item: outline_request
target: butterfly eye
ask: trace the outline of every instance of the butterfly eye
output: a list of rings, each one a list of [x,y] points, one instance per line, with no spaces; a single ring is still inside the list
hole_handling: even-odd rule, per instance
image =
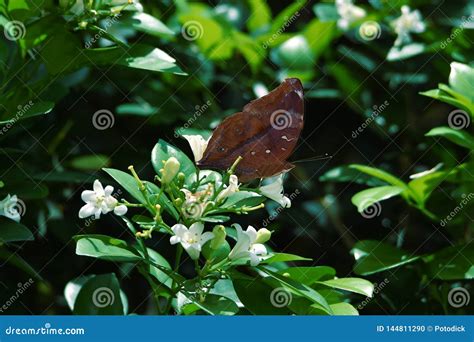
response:
[[[226,148],[224,147],[220,147],[216,150],[218,150],[218,152],[225,152],[226,150]]]

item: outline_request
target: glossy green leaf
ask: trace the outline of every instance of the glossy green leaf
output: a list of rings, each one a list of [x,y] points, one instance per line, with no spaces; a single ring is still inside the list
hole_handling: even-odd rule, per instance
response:
[[[379,241],[366,240],[357,242],[351,251],[356,261],[356,265],[354,267],[354,272],[359,275],[367,275],[391,269],[417,261],[420,257],[405,251]]]
[[[79,281],[75,282],[65,289],[65,294],[70,297],[69,301],[74,301],[73,310],[74,314],[81,315],[121,315],[125,314],[123,299],[124,298],[120,291],[119,283],[114,273],[98,275],[93,275],[89,277],[84,281]]]
[[[81,170],[99,170],[102,168],[108,167],[110,164],[110,160],[108,156],[100,154],[95,154],[91,155],[85,155],[74,158],[69,161],[69,165],[73,168]]]
[[[427,263],[429,277],[449,281],[468,279],[474,279],[474,243],[464,245],[450,246],[430,255],[423,257],[423,260]]]
[[[434,172],[425,175],[421,177],[416,178],[409,182],[408,185],[417,200],[420,204],[424,205],[433,191],[444,181],[445,181],[447,177],[447,173],[443,172]]]
[[[168,37],[176,35],[172,30],[167,27],[164,23],[153,16],[144,12],[135,12],[128,18],[121,19],[121,24],[125,25],[129,25],[138,31],[144,32],[151,35],[158,37]]]
[[[398,186],[381,186],[364,190],[356,194],[351,198],[352,202],[357,208],[360,213],[361,213],[369,207],[376,203],[390,198],[398,195],[402,193],[405,189]]]
[[[406,185],[402,180],[383,170],[376,168],[363,165],[355,164],[351,164],[349,167],[357,170],[366,174],[377,178],[392,185],[401,187],[405,187]]]
[[[102,260],[124,262],[136,262],[144,260],[132,247],[127,245],[125,241],[104,235],[78,235],[73,238],[76,240],[76,254],[79,255],[97,258]]]
[[[34,240],[34,236],[28,228],[22,224],[8,218],[0,217],[0,244],[5,243],[20,241],[29,241]]]
[[[176,64],[175,59],[170,56],[165,52],[155,47],[139,44],[135,44],[129,48],[118,46],[102,48],[88,49],[83,52],[89,60],[98,65],[107,65],[116,64],[138,69],[160,72],[168,72],[180,75],[186,75]]]
[[[324,297],[315,290],[310,287],[274,272],[262,267],[258,267],[260,271],[261,271],[271,277],[277,281],[282,285],[293,291],[299,295],[306,298],[319,305],[328,313],[331,314],[331,310],[327,302]]]
[[[299,261],[309,261],[313,260],[310,258],[306,258],[301,256],[285,253],[274,253],[268,258],[263,260],[261,264],[268,264],[280,262]]]
[[[334,277],[336,273],[332,267],[324,266],[314,266],[310,267],[292,267],[277,271],[278,273],[284,276],[292,279],[306,285],[312,285],[318,281],[335,278]]]
[[[360,171],[355,168],[347,166],[339,166],[328,171],[321,176],[320,176],[319,180],[323,182],[327,181],[348,182],[354,182],[360,184],[364,184],[370,186],[376,186],[385,185],[386,182],[367,174]]]
[[[180,163],[180,172],[183,172],[187,178],[196,172],[196,168],[194,164],[188,156],[177,148],[160,139],[153,149],[151,155],[151,159],[153,167],[156,173],[161,177],[161,170],[163,167],[163,161],[165,161],[171,157],[175,157]]]
[[[352,305],[348,303],[342,302],[343,303],[330,304],[330,306],[332,310],[334,315],[341,316],[355,316],[359,315],[357,309],[352,306]]]
[[[471,150],[474,150],[474,136],[465,131],[448,127],[436,127],[429,131],[425,136],[439,136],[443,137],[460,146],[465,147]]]
[[[368,281],[360,278],[338,278],[336,279],[332,279],[319,282],[321,284],[334,288],[351,292],[357,293],[368,297],[372,297],[374,288],[374,285]]]
[[[234,315],[240,310],[235,302],[228,298],[220,296],[213,294],[207,294],[204,301],[196,300],[192,300],[195,305],[209,314],[214,315],[223,315],[227,316],[230,315]],[[184,313],[186,310],[184,307]]]

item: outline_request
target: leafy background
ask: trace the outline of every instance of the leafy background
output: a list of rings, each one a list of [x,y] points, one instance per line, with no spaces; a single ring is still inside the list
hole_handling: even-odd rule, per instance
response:
[[[0,197],[15,193],[26,204],[21,226],[1,218],[0,281],[2,304],[15,292],[18,285],[34,278],[34,285],[7,309],[8,314],[70,314],[63,291],[68,281],[81,275],[115,272],[127,297],[131,312],[150,313],[146,283],[128,267],[76,256],[73,235],[91,233],[130,238],[122,222],[110,215],[98,222],[79,220],[80,194],[96,177],[110,184],[101,167],[124,169],[131,164],[147,179],[154,177],[148,155],[160,137],[191,153],[185,143],[174,133],[184,125],[195,131],[208,132],[223,118],[261,94],[262,89],[273,89],[285,76],[299,77],[305,84],[306,126],[293,160],[329,155],[330,159],[298,163],[285,183],[287,192],[294,195],[293,208],[283,211],[268,205],[266,215],[250,215],[241,222],[274,229],[273,249],[313,258],[313,265],[332,265],[340,276],[359,275],[384,286],[374,298],[361,305],[360,314],[464,314],[472,311],[472,304],[458,308],[448,304],[448,292],[458,286],[472,292],[474,251],[472,247],[473,201],[444,226],[440,223],[473,189],[470,136],[452,137],[453,132],[437,132],[424,136],[435,127],[448,127],[448,115],[458,106],[472,117],[473,71],[463,70],[460,78],[449,78],[452,61],[468,64],[472,61],[472,21],[462,22],[474,12],[472,1],[372,1],[359,3],[369,15],[345,33],[337,28],[333,2],[266,2],[262,0],[201,2],[173,1],[145,1],[125,6],[122,1],[1,0],[0,24],[6,29],[11,22],[20,22],[20,33],[2,35],[0,49],[1,104]],[[420,10],[428,28],[402,50],[392,48],[395,37],[390,25],[404,3]],[[381,198],[402,194],[382,202],[377,214],[369,220],[357,211],[365,206],[353,196],[363,190],[379,186],[392,187],[382,189]],[[431,168],[442,161],[442,174],[421,186],[417,203],[403,195],[411,174]],[[438,88],[439,83],[447,84],[467,98],[463,105],[449,100],[447,105],[435,99],[447,95],[442,89],[423,96],[419,93]],[[358,29],[366,20],[378,22],[380,32],[375,39],[362,39]],[[98,130],[92,117],[99,110],[110,110],[113,127]],[[168,241],[153,241],[149,245],[170,259]],[[385,103],[384,110],[354,139],[355,131]],[[198,23],[198,33],[192,31],[188,23]],[[381,169],[401,179],[402,183],[387,176]],[[473,131],[470,125],[463,132]]]

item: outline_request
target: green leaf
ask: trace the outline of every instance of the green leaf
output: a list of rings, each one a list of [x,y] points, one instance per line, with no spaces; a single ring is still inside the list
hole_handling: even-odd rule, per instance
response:
[[[328,171],[318,179],[323,182],[327,181],[350,182],[354,182],[360,184],[364,184],[370,186],[376,186],[385,185],[385,182],[377,178],[375,178],[370,175],[363,173],[355,168],[348,166],[339,166]]]
[[[353,204],[357,207],[358,211],[361,213],[369,207],[376,203],[390,198],[398,195],[404,191],[404,189],[398,186],[381,186],[364,190],[354,195],[351,200]]]
[[[410,58],[423,53],[427,50],[424,44],[416,43],[411,43],[413,44],[404,45],[404,46],[400,48],[395,46],[390,49],[386,59],[389,61],[398,61]]]
[[[151,154],[151,158],[152,164],[157,175],[161,176],[161,171],[160,171],[163,167],[163,161],[165,161],[171,157],[175,157],[180,163],[180,172],[183,172],[188,180],[189,176],[196,173],[196,168],[194,164],[187,156],[187,155],[177,148],[169,144],[165,141],[160,139],[153,149]]]
[[[303,284],[283,276],[275,272],[269,270],[263,267],[258,267],[258,269],[269,276],[277,281],[282,285],[287,288],[299,295],[310,300],[314,303],[318,304],[326,313],[331,314],[332,312],[327,302],[324,297],[315,290]]]
[[[29,241],[34,240],[34,237],[30,230],[25,226],[13,220],[4,217],[0,217],[0,244],[18,241]]]
[[[423,257],[423,259],[427,265],[429,277],[449,281],[467,279],[474,279],[474,243],[470,243],[463,245],[451,246],[443,249],[433,254]]]
[[[307,2],[300,0],[294,2],[281,11],[272,21],[270,31],[271,33],[277,32],[291,19],[296,19],[302,14],[298,12],[305,4]]]
[[[472,116],[474,112],[474,106],[470,101],[464,100],[459,99],[448,94],[446,92],[439,89],[434,89],[429,91],[421,92],[420,94],[425,96],[430,97],[457,107],[462,108],[469,112],[470,112]]]
[[[402,180],[383,170],[363,165],[355,164],[350,164],[349,167],[357,170],[364,173],[377,178],[392,185],[398,186],[401,187],[406,187],[406,185]]]
[[[374,288],[373,284],[366,280],[358,278],[337,278],[339,279],[334,279],[318,282],[321,284],[334,288],[347,291],[361,294],[368,297],[372,297]]]
[[[69,161],[69,165],[73,168],[81,170],[98,170],[106,167],[110,165],[110,159],[107,155],[97,154],[91,155],[85,155],[74,158]]]
[[[391,269],[417,261],[421,257],[412,255],[410,253],[379,241],[370,240],[358,241],[351,251],[356,261],[356,264],[354,268],[354,272],[359,275],[367,275]]]
[[[128,246],[125,241],[104,235],[78,235],[73,238],[76,240],[76,254],[79,255],[97,258],[102,260],[122,262],[136,262],[144,260],[133,247]]]
[[[337,30],[336,23],[332,21],[321,21],[317,19],[313,19],[312,21],[308,23],[305,29],[304,34],[308,42],[316,60],[324,53],[332,41],[336,31]]]
[[[272,256],[262,261],[261,264],[268,264],[280,262],[299,261],[309,261],[313,260],[311,258],[307,258],[296,255],[284,253],[273,253]]]
[[[315,266],[311,267],[292,267],[288,268],[278,271],[278,273],[284,276],[292,279],[306,285],[311,285],[321,280],[330,279],[334,278],[336,273],[334,269],[330,267],[326,266]]]
[[[119,170],[108,168],[102,169],[106,172],[118,183],[132,196],[138,201],[142,204],[147,205],[147,201],[144,195],[140,190],[138,186],[137,182],[134,177],[129,174]],[[161,193],[160,188],[153,183],[143,181],[150,194],[149,201],[154,205],[159,204],[171,214],[175,219],[180,218],[178,213],[171,202],[168,198],[165,193]]]
[[[99,275],[93,275],[84,280],[75,281],[65,289],[65,295],[69,296],[69,301],[74,300],[73,310],[74,314],[81,315],[122,315],[126,313],[124,308],[125,306],[123,302],[124,297],[121,293],[119,283],[114,273]]]
[[[234,193],[230,196],[226,198],[225,202],[219,207],[224,208],[230,208],[232,207],[239,208],[243,206],[255,206],[265,201],[265,197],[262,196],[255,192],[249,191],[239,191]]]
[[[473,136],[465,131],[442,126],[444,127],[438,127],[434,128],[424,135],[429,136],[441,136],[460,146],[465,147],[471,150],[474,150],[474,136]]]
[[[239,310],[239,309],[236,303],[230,299],[226,297],[220,296],[213,294],[207,294],[204,301],[196,300],[192,300],[193,304],[194,304],[201,309],[208,313],[212,315],[235,315]],[[186,305],[183,309],[184,313],[186,313]]]
[[[238,297],[248,311],[255,315],[287,315],[292,312],[285,306],[276,306],[272,304],[271,299],[274,288],[268,284],[262,281],[261,277],[251,277],[234,271],[232,274],[232,279],[235,291]]]
[[[431,194],[437,186],[438,187],[447,177],[447,172],[433,172],[418,178],[416,178],[409,182],[408,185],[417,200],[417,202],[423,206],[428,199]]]
[[[168,28],[165,24],[156,18],[144,12],[134,12],[131,17],[122,19],[120,20],[121,24],[132,26],[135,30],[143,32],[158,37],[168,37],[176,35],[172,30]]]
[[[340,316],[342,315],[347,316],[345,315],[351,316],[355,316],[359,315],[358,311],[351,304],[343,302],[339,303],[333,304],[330,304],[330,308],[332,309],[334,315]]]
[[[272,17],[270,8],[267,4],[265,0],[249,0],[250,13],[249,18],[246,24],[250,32],[252,32],[263,29],[269,25],[271,21]]]
[[[168,72],[180,75],[186,75],[175,63],[175,59],[170,56],[165,52],[155,47],[140,44],[136,44],[129,48],[121,46],[117,46],[104,48],[86,49],[83,53],[94,63],[98,65],[113,65],[117,64],[133,68],[159,72]]]
[[[41,115],[50,113],[54,107],[56,103],[49,101],[42,101],[40,102],[36,102],[31,105],[27,105],[23,106],[21,110],[15,109],[15,111],[10,114],[10,119],[5,120],[1,121],[0,119],[0,124],[13,123],[19,120],[25,119]]]
[[[158,281],[167,286],[171,287],[172,282],[172,278],[161,269],[155,266],[150,266],[150,272]],[[167,260],[160,254],[151,248],[147,248],[148,254],[151,259],[155,265],[159,265],[163,268],[165,268],[171,271],[172,270],[171,266]]]

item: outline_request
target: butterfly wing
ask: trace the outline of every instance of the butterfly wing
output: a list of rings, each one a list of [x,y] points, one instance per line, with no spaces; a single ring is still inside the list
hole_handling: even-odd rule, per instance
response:
[[[267,95],[253,101],[246,105],[241,112],[236,113],[222,121],[214,131],[202,158],[197,165],[208,168],[224,170],[230,167],[239,156],[243,158],[236,168],[236,173],[243,183],[258,178],[269,177],[294,167],[285,160],[290,156],[295,148],[303,126],[304,112],[303,89],[300,81],[296,79],[286,79],[282,84]]]

